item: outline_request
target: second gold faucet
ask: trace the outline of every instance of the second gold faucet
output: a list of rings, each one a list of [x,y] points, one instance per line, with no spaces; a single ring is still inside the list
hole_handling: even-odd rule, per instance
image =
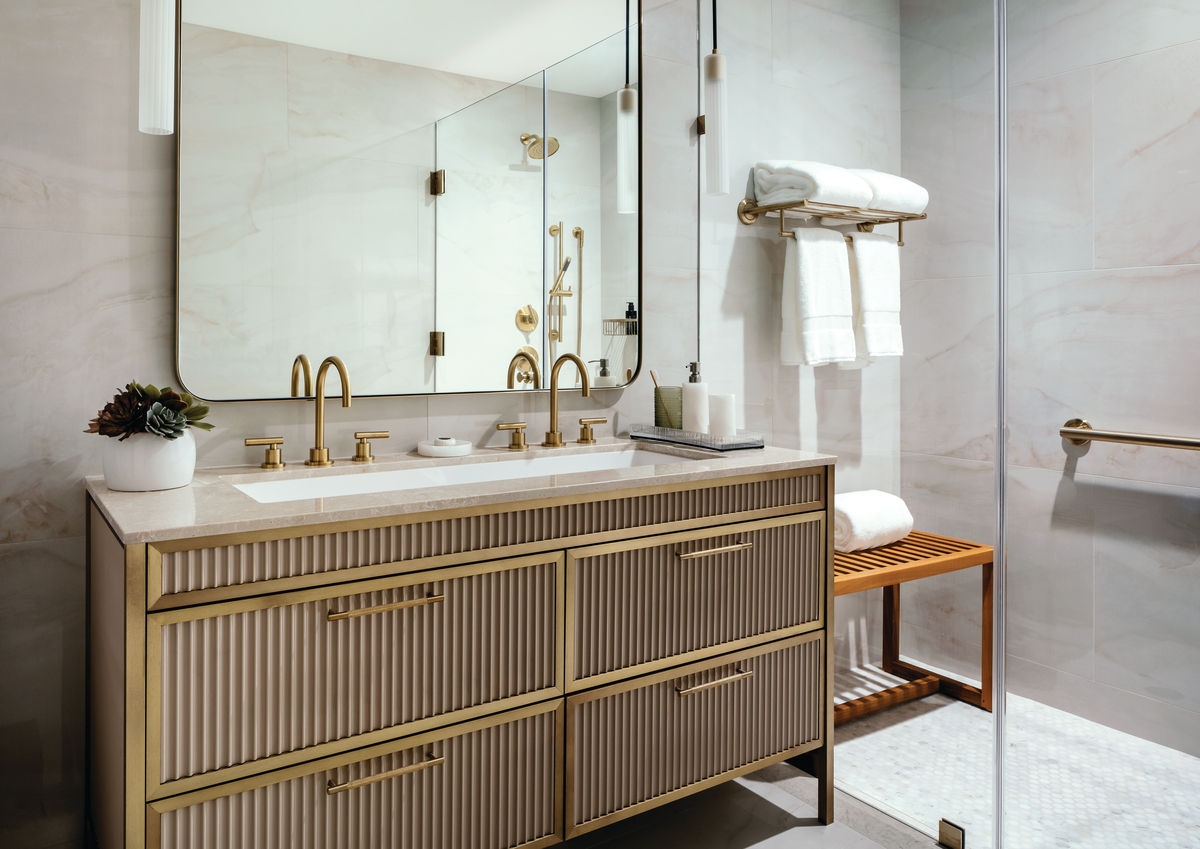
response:
[[[329,455],[329,451],[324,442],[325,416],[325,383],[328,371],[331,366],[337,369],[342,391],[342,406],[346,408],[351,406],[352,397],[347,369],[341,359],[335,356],[328,356],[321,364],[317,373],[316,385],[315,444],[310,450],[308,459],[305,464],[309,466],[326,467],[334,464]]]
[[[579,372],[582,384],[582,397],[590,397],[590,381],[586,364],[576,355],[569,353],[565,353],[556,360],[552,369],[549,382],[550,400],[550,410],[549,429],[546,433],[546,437],[542,445],[546,447],[562,447],[564,443],[558,425],[558,382],[561,369],[569,361],[575,364]]]

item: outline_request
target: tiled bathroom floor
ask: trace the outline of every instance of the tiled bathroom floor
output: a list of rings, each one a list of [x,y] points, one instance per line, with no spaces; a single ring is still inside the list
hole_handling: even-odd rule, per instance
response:
[[[1028,699],[1008,697],[1008,812],[1006,844],[1013,849],[1115,849],[1119,847],[1165,846],[1174,849],[1200,849],[1200,759],[1115,730]],[[966,828],[968,849],[991,847],[992,714],[936,694],[838,727],[836,751],[837,787],[932,835],[942,816]]]
[[[935,849],[933,841],[892,818],[840,792],[836,803],[837,822],[829,826],[821,826],[815,817],[816,780],[787,764],[778,764],[565,843],[571,849],[768,849]]]

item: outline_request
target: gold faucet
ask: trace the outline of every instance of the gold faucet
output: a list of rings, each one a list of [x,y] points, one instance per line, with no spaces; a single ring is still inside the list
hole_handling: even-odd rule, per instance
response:
[[[302,353],[295,358],[292,368],[290,393],[292,397],[301,397],[306,398],[312,395],[312,374],[310,361],[306,355]],[[300,384],[301,370],[303,374],[304,394],[300,396]]]
[[[329,366],[335,367],[338,372],[342,390],[342,407],[350,407],[352,398],[347,370],[343,362],[337,356],[329,356],[321,364],[317,374],[316,389],[315,445],[310,451],[306,465],[324,467],[333,465],[333,461],[329,458],[329,450],[324,444],[325,408],[325,382]]]
[[[546,434],[546,440],[541,444],[545,447],[563,447],[562,435],[558,428],[558,378],[562,367],[567,361],[571,361],[577,366],[582,382],[582,397],[590,397],[590,383],[587,367],[583,361],[575,354],[565,353],[556,360],[551,371],[550,384],[550,418],[549,425],[550,429]]]
[[[532,373],[531,378],[533,382],[533,389],[541,389],[541,375],[540,370],[534,358],[523,351],[518,351],[510,361],[507,374],[507,389],[513,389],[515,384],[516,374],[519,362],[523,360],[528,364]],[[523,381],[527,378],[521,377]]]

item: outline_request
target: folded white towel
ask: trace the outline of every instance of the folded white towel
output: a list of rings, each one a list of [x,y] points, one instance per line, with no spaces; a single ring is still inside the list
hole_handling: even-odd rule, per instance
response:
[[[793,202],[808,200],[859,207],[869,204],[872,197],[872,189],[866,181],[842,167],[814,161],[770,160],[757,162],[753,169],[755,200],[760,205]]]
[[[787,240],[783,286],[782,309],[781,358],[784,364],[814,366],[855,360],[855,349],[847,249],[843,234],[819,228],[796,228],[796,238]]]
[[[902,330],[900,320],[900,281],[899,248],[895,238],[882,234],[854,232],[848,234],[852,241],[849,256],[851,288],[856,350],[854,363],[842,364],[842,368],[860,368],[879,357],[901,356],[903,352]]]
[[[849,169],[851,173],[864,181],[870,187],[872,194],[867,205],[872,209],[915,214],[924,213],[929,201],[929,193],[925,188],[910,180],[893,174],[870,169]]]
[[[913,518],[904,501],[895,495],[877,490],[868,490],[836,494],[834,501],[834,548],[840,552],[851,552],[881,546],[903,539],[913,530]]]

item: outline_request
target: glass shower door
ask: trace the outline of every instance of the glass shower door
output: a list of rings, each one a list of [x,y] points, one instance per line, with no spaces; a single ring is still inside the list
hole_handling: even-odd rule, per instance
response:
[[[1009,0],[1007,28],[1008,351],[1006,364],[1008,534],[1004,847],[1200,846],[1200,451],[1097,440],[1079,446],[1059,433],[1068,420],[1085,419],[1098,430],[1200,437],[1200,165],[1200,94],[1193,83],[1200,66],[1200,6],[1157,0],[1067,4]]]

